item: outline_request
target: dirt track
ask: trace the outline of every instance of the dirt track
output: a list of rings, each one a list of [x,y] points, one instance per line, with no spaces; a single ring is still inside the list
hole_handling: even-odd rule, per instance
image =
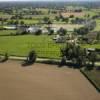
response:
[[[68,67],[58,68],[58,67],[54,65],[36,64],[28,67],[24,67],[20,66],[20,63],[22,62],[14,61],[8,61],[8,62],[1,64],[0,62],[0,100],[100,100],[100,95],[95,89],[88,81],[78,70],[74,69],[66,68]]]

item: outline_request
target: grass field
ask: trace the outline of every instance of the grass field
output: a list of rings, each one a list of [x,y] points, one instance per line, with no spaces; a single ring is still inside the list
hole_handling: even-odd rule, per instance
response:
[[[88,44],[80,45],[84,48],[99,48],[100,50],[100,44],[99,43],[98,44],[94,44],[90,45]]]
[[[0,30],[0,36],[3,35],[10,35],[11,33],[15,34],[16,30]]]
[[[98,71],[94,69],[95,70],[89,71],[85,71],[84,69],[83,73],[85,73],[88,78],[95,84],[97,88],[99,88],[100,91],[100,71],[98,69]]]
[[[93,30],[96,31],[100,31],[100,19],[96,19],[96,23],[97,25],[95,29]]]
[[[39,58],[40,57],[55,58],[59,58],[60,56],[60,48],[62,45],[54,43],[53,39],[52,41],[52,36],[43,35],[37,36],[29,35],[25,35],[27,36],[8,36],[0,37],[0,53],[3,54],[6,52],[8,52],[9,55],[25,56],[26,56],[30,50],[34,49],[36,52]]]

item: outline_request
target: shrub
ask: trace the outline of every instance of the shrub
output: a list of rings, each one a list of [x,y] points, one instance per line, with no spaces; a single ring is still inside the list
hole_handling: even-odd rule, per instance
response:
[[[35,35],[41,35],[42,34],[42,30],[39,29],[36,33],[35,31]]]

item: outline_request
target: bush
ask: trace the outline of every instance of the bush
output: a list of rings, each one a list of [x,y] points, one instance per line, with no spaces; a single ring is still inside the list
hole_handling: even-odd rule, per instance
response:
[[[42,30],[37,30],[39,31],[35,32],[35,35],[41,35],[42,34]]]
[[[48,35],[53,35],[54,34],[54,30],[50,29]]]
[[[22,65],[23,66],[27,66],[35,63],[37,56],[35,51],[33,50],[31,51],[30,51],[27,57],[27,58]]]
[[[69,18],[74,18],[74,15],[70,15]]]

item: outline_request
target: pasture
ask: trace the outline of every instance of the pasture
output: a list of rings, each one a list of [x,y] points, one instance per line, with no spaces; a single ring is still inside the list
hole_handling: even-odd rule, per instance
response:
[[[84,48],[99,48],[100,50],[100,44],[99,43],[97,44],[85,44],[83,45],[84,44],[80,45]]]

